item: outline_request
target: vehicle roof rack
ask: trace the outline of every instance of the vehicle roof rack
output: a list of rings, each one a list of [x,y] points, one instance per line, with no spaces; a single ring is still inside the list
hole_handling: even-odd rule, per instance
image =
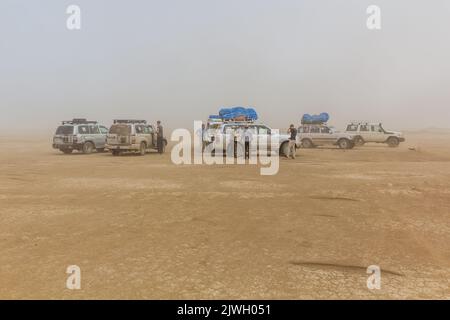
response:
[[[137,124],[135,123],[142,124],[147,124],[147,121],[145,120],[141,120],[123,119],[115,119],[114,121],[113,119],[114,124]]]
[[[304,126],[327,126],[327,122],[316,122],[312,123],[308,122],[303,122],[302,120],[301,125]]]
[[[351,119],[350,124],[381,124],[382,122],[382,121],[366,120],[352,120]]]
[[[87,119],[81,118],[74,118],[73,120],[63,121],[62,122],[63,125],[68,124],[76,125],[77,124],[95,124],[99,123],[96,121],[88,121]]]
[[[247,123],[254,123],[254,120],[250,119],[244,120],[235,120],[231,119],[229,120],[223,120],[223,123],[236,123],[240,124]]]

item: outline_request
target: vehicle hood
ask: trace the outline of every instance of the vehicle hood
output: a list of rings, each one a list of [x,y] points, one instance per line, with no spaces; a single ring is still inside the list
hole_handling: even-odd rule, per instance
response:
[[[385,133],[387,134],[399,136],[402,136],[403,134],[402,132],[394,131],[386,130]]]
[[[281,134],[280,133],[278,134],[274,134],[271,136],[277,136],[280,138],[280,142],[282,140],[287,140],[291,137],[290,136],[289,134],[283,134],[285,133]]]

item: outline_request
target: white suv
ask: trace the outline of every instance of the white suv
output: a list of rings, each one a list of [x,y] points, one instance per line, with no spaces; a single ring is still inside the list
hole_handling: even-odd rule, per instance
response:
[[[391,147],[395,147],[399,146],[400,142],[404,142],[405,138],[401,132],[390,131],[386,131],[383,127],[381,123],[357,122],[353,122],[348,125],[346,131],[348,133],[355,134],[355,144],[359,146],[363,145],[368,142],[379,143],[385,143]]]
[[[319,146],[337,146],[342,149],[351,149],[355,146],[354,139],[354,135],[348,133],[342,132],[337,131],[330,127],[324,124],[303,124],[298,128],[297,141],[297,146],[300,146],[304,148],[311,148]]]
[[[156,131],[152,125],[148,125],[146,120],[130,120],[127,119],[123,120],[114,120],[114,124],[110,128],[107,138],[107,142],[106,147],[111,151],[112,155],[117,156],[125,152],[137,152],[141,155],[144,155],[152,149],[157,150],[157,136]],[[167,140],[163,137],[163,153],[167,144]]]
[[[88,121],[85,119],[74,119],[70,121],[63,121],[61,125],[57,129],[54,135],[52,145],[54,149],[58,149],[64,153],[69,154],[76,150],[86,154],[89,154],[96,150],[99,152],[104,152],[106,141],[106,137],[108,130],[105,126],[100,125],[95,121]]]
[[[225,143],[227,138],[234,140],[234,147],[231,143],[227,145],[228,150],[223,150],[224,154],[234,153],[234,155],[243,155],[245,152],[245,136],[249,133],[245,133],[245,131],[249,130],[252,141],[258,141],[258,149],[264,149],[268,151],[278,148],[280,155],[288,155],[288,150],[289,134],[277,134],[273,133],[271,128],[264,124],[242,121],[233,121],[229,122],[215,123],[214,126],[208,126],[203,136],[203,140],[206,145],[214,142]],[[264,141],[265,145],[261,145],[261,141]],[[229,138],[226,134],[230,134]]]

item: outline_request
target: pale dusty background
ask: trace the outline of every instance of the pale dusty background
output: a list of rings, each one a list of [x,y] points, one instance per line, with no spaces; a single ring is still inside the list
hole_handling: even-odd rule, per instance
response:
[[[170,163],[169,153],[162,156],[152,153],[144,157],[132,156],[113,157],[109,154],[65,155],[51,149],[51,136],[42,138],[2,136],[0,140],[0,253],[0,299],[78,298],[213,299],[220,298],[267,299],[335,298],[344,299],[450,298],[450,132],[443,130],[406,133],[407,142],[396,149],[374,144],[347,151],[335,149],[299,150],[297,160],[282,160],[279,175],[261,177],[257,166],[176,166]],[[366,288],[366,267],[374,263],[382,267],[382,290],[373,292]],[[72,291],[65,288],[67,265],[80,265],[82,272],[82,291]]]
[[[0,135],[20,127],[20,132],[51,134],[58,122],[76,117],[98,120],[109,126],[114,118],[142,118],[154,122],[162,120],[167,129],[192,128],[192,120],[204,120],[223,106],[253,106],[268,125],[281,128],[298,121],[303,113],[330,112],[333,124],[342,129],[350,119],[381,120],[388,127],[398,129],[449,128],[450,82],[450,0],[344,0],[132,0],[1,0],[0,8]],[[81,31],[66,30],[66,8],[73,3],[79,5],[82,11]],[[382,30],[372,32],[366,28],[367,7],[374,4],[380,6]]]

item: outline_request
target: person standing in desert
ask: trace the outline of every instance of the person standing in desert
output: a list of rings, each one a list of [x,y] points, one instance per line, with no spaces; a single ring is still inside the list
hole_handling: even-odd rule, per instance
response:
[[[161,154],[163,153],[163,127],[160,120],[159,121],[158,119],[156,128],[157,138],[157,145],[158,153]]]
[[[293,126],[295,125],[291,124],[288,130],[288,134],[290,134],[288,147],[289,151],[287,157],[292,157],[292,159],[295,159],[296,155],[296,143],[297,129]]]

